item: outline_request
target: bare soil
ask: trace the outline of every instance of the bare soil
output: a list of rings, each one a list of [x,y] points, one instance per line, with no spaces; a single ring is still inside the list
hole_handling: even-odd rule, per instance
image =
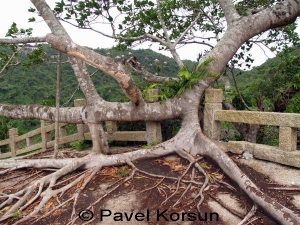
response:
[[[93,213],[94,217],[92,221],[83,221],[78,218],[73,224],[123,224],[126,222],[115,221],[111,223],[112,219],[105,218],[100,222],[100,210],[110,210],[112,214],[118,212],[123,213],[122,218],[126,221],[125,212],[129,215],[133,213],[133,219],[137,212],[145,220],[138,222],[134,219],[125,224],[209,224],[220,225],[225,224],[222,217],[224,215],[219,215],[218,222],[214,216],[211,222],[209,216],[215,212],[209,204],[210,201],[215,201],[222,205],[222,202],[217,197],[220,193],[229,194],[231,198],[237,200],[239,205],[248,212],[252,208],[253,204],[251,200],[240,190],[238,186],[222,173],[221,169],[208,159],[202,159],[199,163],[209,176],[211,178],[208,187],[204,192],[204,200],[200,206],[202,221],[187,221],[187,214],[184,215],[185,223],[181,221],[183,213],[197,213],[196,205],[199,199],[193,201],[194,196],[200,191],[193,188],[184,195],[179,204],[173,207],[173,205],[183,193],[188,186],[184,183],[180,183],[177,193],[164,204],[162,204],[176,189],[177,183],[172,179],[151,176],[140,173],[136,173],[133,178],[124,183],[121,183],[123,179],[130,175],[132,171],[130,167],[125,165],[104,168],[96,174],[81,194],[75,207],[77,215],[88,207],[92,203],[108,192],[110,188],[116,185],[120,185],[117,189],[104,198],[90,209]],[[267,176],[258,172],[252,168],[240,163],[237,156],[232,155],[233,160],[238,164],[242,171],[246,173],[262,191],[266,193],[276,201],[284,205],[300,215],[300,209],[295,207],[292,203],[294,194],[299,194],[300,190],[275,190],[274,187],[280,188],[284,186],[275,183]],[[59,208],[44,218],[36,222],[34,220],[44,215],[52,209],[69,198],[81,186],[79,184],[69,190],[62,196],[54,196],[44,208],[44,211],[31,221],[22,223],[23,225],[30,224],[36,225],[49,224],[55,225],[62,224],[68,224],[72,213],[73,203],[72,201]],[[179,177],[185,169],[188,164],[188,162],[176,156],[170,156],[158,159],[144,160],[134,161],[135,166],[145,172],[169,177]],[[25,169],[14,171],[5,175],[0,178],[0,192],[8,194],[24,188],[29,182],[52,172],[47,170],[43,171],[33,169]],[[259,208],[249,224],[256,225],[276,225],[278,223],[271,219],[263,210]],[[87,154],[87,152],[68,151],[63,151],[65,157],[81,157]],[[64,180],[71,178],[61,185],[71,182],[75,175],[84,171],[77,171],[64,177]],[[43,153],[32,156],[30,158],[43,158],[52,153],[51,150]],[[244,215],[234,210],[229,210],[234,216],[243,219]],[[20,215],[16,215],[16,217],[5,222],[5,225],[14,224]],[[25,215],[39,202],[37,202],[21,213]],[[158,212],[162,212],[167,210],[161,217],[157,218]],[[181,218],[176,220],[177,214]],[[201,175],[196,175],[200,179],[201,181]],[[147,218],[147,211],[149,214]]]

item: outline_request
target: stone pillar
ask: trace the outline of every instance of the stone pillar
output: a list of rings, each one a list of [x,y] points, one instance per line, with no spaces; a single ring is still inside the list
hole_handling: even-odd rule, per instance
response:
[[[11,155],[12,157],[16,157],[17,153],[16,155],[16,152],[18,148],[18,146],[16,142],[15,143],[15,139],[18,135],[18,129],[16,128],[11,128],[13,129],[9,129],[9,135],[10,143]]]
[[[33,137],[26,137],[26,147],[28,147],[34,144],[33,139]]]
[[[117,122],[115,121],[106,121],[105,123],[107,132],[110,134],[112,134],[117,131]]]
[[[279,130],[279,149],[284,150],[286,150],[291,151],[296,150],[297,146],[297,128],[285,127],[280,127]]]
[[[160,122],[152,121],[146,121],[146,139],[148,144],[157,143],[163,142],[162,141],[161,125]],[[158,89],[149,89],[146,95],[146,102],[151,103],[158,101]]]
[[[42,147],[43,151],[46,151],[47,147],[47,142],[51,141],[52,140],[51,133],[52,132],[47,132],[46,126],[50,125],[50,122],[48,121],[41,120],[41,133],[42,143]]]
[[[66,126],[61,127],[60,125],[59,130],[59,135],[60,137],[64,137],[67,136]]]
[[[161,143],[162,142],[162,138],[161,127],[160,122],[150,121],[146,121],[146,136],[147,144]]]
[[[79,141],[82,140],[86,139],[84,137],[84,133],[90,132],[89,131],[89,129],[87,125],[83,124],[77,124],[78,139]],[[78,99],[74,100],[74,107],[81,107],[86,105],[86,99]]]
[[[215,111],[222,110],[223,93],[222,89],[214,89],[210,88],[205,90],[205,98],[204,119],[204,134],[208,137],[215,140],[219,140],[220,138],[220,122],[214,120]]]

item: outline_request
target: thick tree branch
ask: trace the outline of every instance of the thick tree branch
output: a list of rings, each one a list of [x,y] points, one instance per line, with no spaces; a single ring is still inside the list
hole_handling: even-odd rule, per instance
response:
[[[55,15],[51,9],[45,1],[46,0],[31,0],[34,5],[37,9],[50,29],[53,34],[58,36],[60,38],[60,42],[63,43],[72,43],[72,41],[70,37]],[[99,95],[94,87],[85,65],[81,62],[81,60],[76,59],[73,57],[69,57],[69,60],[73,68],[75,74],[79,83],[81,89],[85,96],[87,100],[87,102],[94,101],[96,96],[99,100],[100,99]]]
[[[101,70],[113,77],[120,85],[123,91],[126,95],[131,101],[133,103],[137,105],[143,101],[141,92],[136,86],[127,67],[126,63],[118,63],[114,61],[111,57],[103,56],[97,53],[92,50],[85,48],[72,42],[71,43],[67,42],[62,42],[60,37],[52,34],[48,34],[46,39],[48,43],[50,43],[52,47],[71,56],[84,61],[92,66]],[[75,67],[75,64],[72,66]],[[83,68],[80,70],[83,71]]]
[[[46,38],[45,36],[43,37],[32,37],[16,38],[12,38],[14,39],[8,38],[0,38],[0,43],[5,44],[18,44],[25,43],[23,44],[28,43],[37,43],[46,42]]]
[[[293,23],[300,14],[300,3],[299,1],[291,0],[287,0],[279,3],[271,7],[261,11],[256,14],[248,16],[258,20],[258,16],[260,20],[256,22],[259,23],[265,23],[263,27],[262,26],[263,31],[265,31],[269,29],[278,27],[286,25]]]
[[[14,105],[0,104],[0,116],[3,116],[8,118],[17,119],[39,119],[43,120],[54,121],[55,119],[56,109],[55,107],[51,107],[35,105]],[[83,107],[73,107],[71,108],[60,108],[59,113],[59,122],[64,123],[75,123],[80,124],[85,122],[81,120],[82,116],[81,115]]]
[[[240,19],[241,17],[237,11],[232,0],[219,0],[219,3],[225,15],[226,21],[227,21],[227,25],[229,26],[236,20]]]
[[[91,122],[98,123],[102,121],[134,121],[145,120],[158,121],[170,119],[181,116],[183,109],[182,105],[185,103],[185,99],[181,98],[174,98],[163,102],[149,103],[144,103],[137,106],[134,105],[130,102],[124,103],[112,102],[108,102],[101,100],[94,102],[95,108],[91,109],[89,106],[83,107],[69,107],[71,108],[64,107],[60,108],[59,115],[59,123],[72,123],[79,124]],[[15,119],[38,119],[51,121],[55,121],[55,107],[51,107],[36,105],[16,105],[0,104],[0,116]],[[91,118],[87,118],[89,114]]]
[[[101,105],[100,104],[95,106],[96,122],[107,121],[137,121],[141,120],[158,121],[166,120],[175,118],[181,116],[183,108],[179,105],[173,105],[179,103],[183,104],[184,100],[176,98],[162,102],[150,103],[146,103],[135,106],[131,103],[125,103],[105,102],[105,104]]]
[[[202,59],[199,63],[200,64],[208,58],[210,57],[214,59],[210,64],[208,68],[211,73],[216,74],[222,74],[223,71],[227,64],[242,45],[247,41],[253,37],[272,28],[274,28],[286,25],[293,23],[300,14],[300,4],[295,1],[290,0],[286,0],[286,1],[279,3],[274,6],[265,9],[255,14],[244,17],[242,17],[238,20],[233,21],[223,36],[211,52],[204,57]],[[208,87],[219,77],[214,77],[216,78],[206,79],[205,83]],[[225,6],[231,2],[227,1],[220,1],[220,4],[223,4]],[[197,83],[199,84],[204,81],[201,80]]]

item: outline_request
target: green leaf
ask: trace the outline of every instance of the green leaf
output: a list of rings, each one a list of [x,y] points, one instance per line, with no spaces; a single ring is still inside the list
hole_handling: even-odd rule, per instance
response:
[[[186,67],[183,66],[183,68],[182,66],[178,74],[179,77],[183,77],[187,80],[188,80],[192,77],[191,76],[189,72],[186,68]]]
[[[110,16],[109,15],[108,19],[111,23],[113,20],[114,19]]]
[[[28,10],[28,12],[35,12],[37,10],[34,8],[30,7]]]
[[[35,17],[30,17],[32,18],[28,18],[28,22],[30,23],[31,22],[35,22]]]

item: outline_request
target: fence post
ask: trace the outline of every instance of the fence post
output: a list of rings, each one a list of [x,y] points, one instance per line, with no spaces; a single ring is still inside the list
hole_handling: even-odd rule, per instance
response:
[[[219,140],[220,138],[220,122],[214,120],[215,111],[222,110],[223,93],[222,89],[214,89],[210,88],[205,90],[205,98],[204,119],[204,134],[208,137],[215,140]]]
[[[33,145],[34,141],[33,143],[33,137],[26,137],[26,147],[28,147],[32,145]]]
[[[78,141],[85,140],[84,133],[89,132],[89,129],[87,125],[83,124],[77,124]],[[81,107],[86,105],[86,99],[75,99],[74,102],[74,107]]]
[[[152,121],[146,121],[146,139],[148,144],[157,143],[163,142],[162,141],[161,125],[160,122]],[[159,101],[157,96],[158,94],[158,89],[149,89],[147,93],[146,102],[151,103]]]
[[[284,150],[293,151],[297,149],[297,128],[285,127],[279,127],[279,149]]]
[[[115,121],[105,121],[106,129],[109,134],[112,134],[117,131],[117,122]]]
[[[59,126],[59,137],[61,138],[67,136],[67,133],[66,126]]]
[[[16,128],[13,128],[9,129],[9,135],[10,143],[11,155],[12,157],[16,157],[17,153],[16,155],[16,152],[18,148],[18,146],[16,142],[15,143],[15,139],[18,135],[18,129]]]
[[[46,126],[50,125],[50,122],[48,121],[41,120],[41,133],[42,143],[42,147],[43,151],[46,151],[47,147],[47,142],[48,142],[52,140],[51,133],[52,132],[47,132],[46,130]]]

